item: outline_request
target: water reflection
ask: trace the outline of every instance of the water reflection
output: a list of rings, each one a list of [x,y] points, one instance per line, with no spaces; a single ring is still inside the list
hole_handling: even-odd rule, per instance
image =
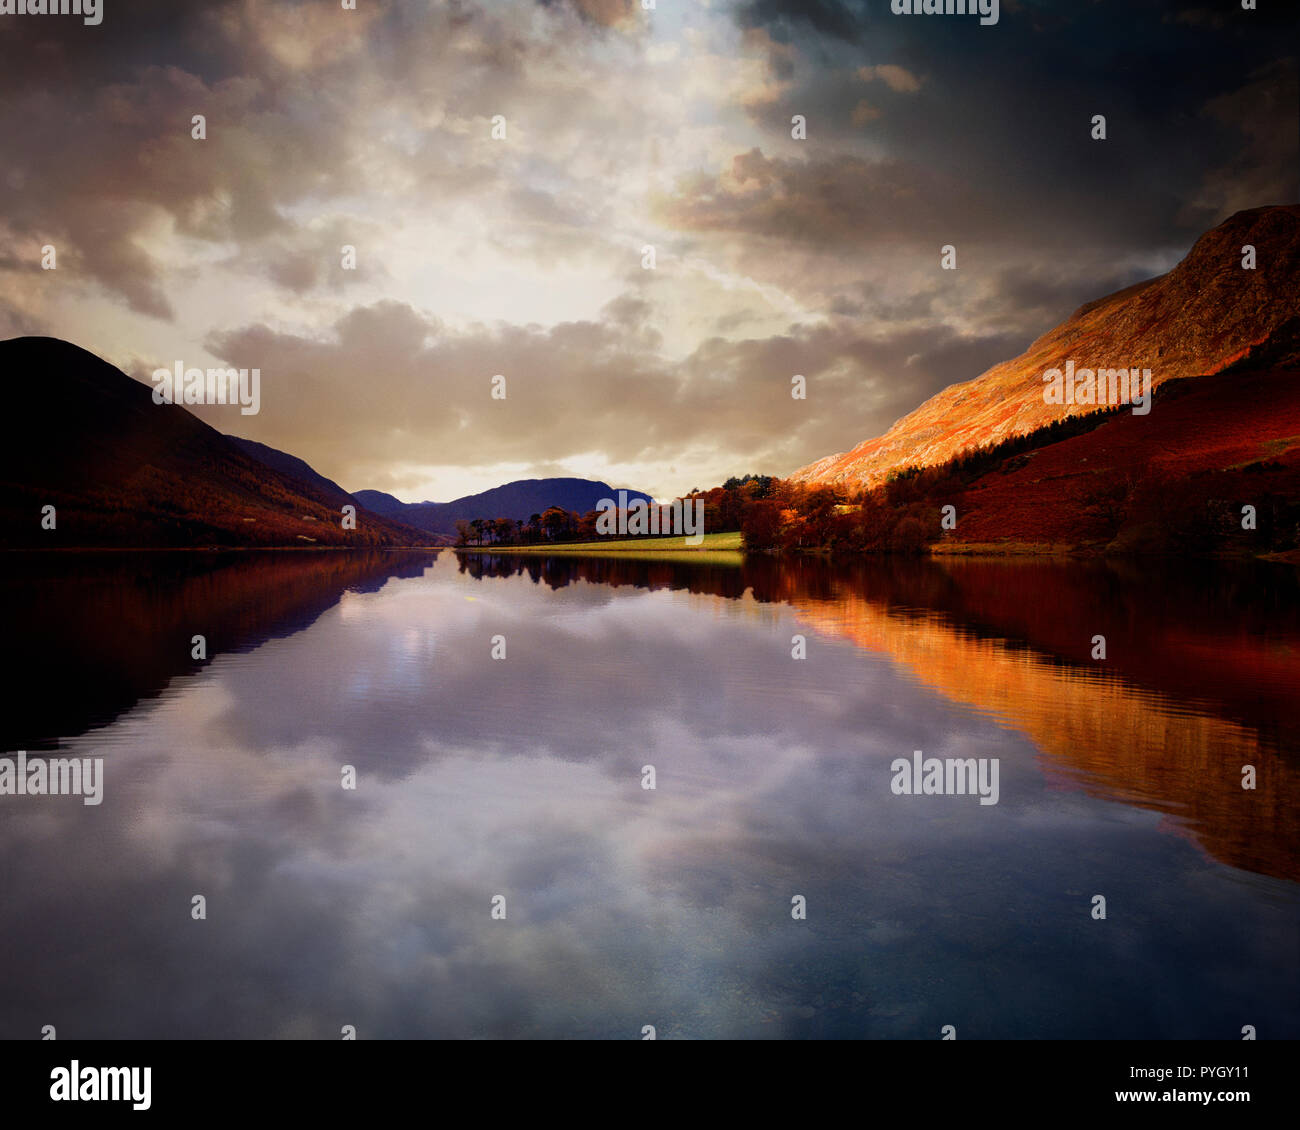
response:
[[[4,598],[14,653],[33,657],[4,722],[24,745],[106,757],[105,804],[94,809],[53,798],[0,798],[0,1035],[31,1038],[47,1022],[67,1036],[304,1036],[333,1039],[349,1023],[363,1036],[638,1036],[647,1022],[669,1036],[935,1038],[943,1023],[975,1036],[1233,1038],[1249,1022],[1266,1038],[1300,1035],[1293,1011],[1297,920],[1294,695],[1297,597],[1293,572],[1253,568],[1147,575],[1104,567],[879,561],[844,570],[819,561],[704,564],[579,559],[273,553],[220,563],[156,554],[143,567],[5,562]],[[1002,802],[991,808],[949,797],[896,798],[888,790],[889,760],[919,747],[932,755],[1002,758]],[[1258,767],[1259,790],[1239,797],[1244,760]],[[190,661],[189,639],[209,635],[209,661]],[[1090,920],[1092,894],[1108,896],[1110,919]],[[189,919],[192,894],[208,896],[208,920]],[[1107,635],[1107,664],[1090,660],[1093,635]],[[791,635],[808,636],[808,659],[791,661]],[[808,899],[808,921],[790,919],[792,895]],[[358,790],[339,788],[342,766],[356,766]],[[507,921],[489,917],[494,894],[507,896]],[[643,765],[656,766],[658,789],[640,788]],[[507,639],[507,659],[491,658],[495,635]]]
[[[0,749],[56,749],[59,739],[111,721],[144,699],[158,695],[172,678],[197,673],[205,664],[194,659],[194,635],[204,635],[207,656],[252,650],[273,639],[306,629],[346,591],[375,591],[389,578],[419,576],[435,557],[429,552],[356,551],[350,552],[277,552],[11,553],[0,556],[0,607],[15,662],[7,675],[8,708],[0,719]]]
[[[1025,733],[1042,752],[1049,773],[1101,796],[1137,803],[1171,815],[1174,828],[1191,834],[1217,859],[1248,870],[1300,880],[1300,715],[1293,704],[1300,689],[1300,587],[1295,569],[1260,563],[1195,564],[1144,572],[1132,562],[869,559],[851,566],[810,559],[740,558],[732,568],[615,559],[503,556],[463,557],[460,568],[474,577],[523,575],[556,589],[577,582],[674,589],[790,604],[813,631],[892,658],[915,679],[952,700],[998,716]],[[1242,769],[1255,766],[1256,788],[1242,789]],[[1093,659],[1098,635],[1105,640],[1105,660]]]

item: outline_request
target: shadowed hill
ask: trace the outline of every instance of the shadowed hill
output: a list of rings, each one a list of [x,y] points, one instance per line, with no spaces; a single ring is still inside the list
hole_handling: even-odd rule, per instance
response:
[[[288,474],[254,457],[238,442],[208,426],[179,405],[154,404],[152,390],[91,353],[58,339],[27,337],[0,342],[0,379],[4,382],[11,438],[0,450],[0,503],[6,548],[258,546],[389,546],[428,545],[426,533],[359,509],[355,530],[343,529],[340,496],[306,467],[307,477]],[[55,529],[42,529],[43,507],[55,506]]]

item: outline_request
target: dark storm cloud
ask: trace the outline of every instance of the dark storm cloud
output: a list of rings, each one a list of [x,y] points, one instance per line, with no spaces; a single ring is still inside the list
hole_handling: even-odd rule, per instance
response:
[[[1074,266],[1045,261],[1023,263],[994,272],[990,292],[971,303],[971,313],[993,325],[1053,326],[1063,321],[1083,305],[1139,282],[1150,276],[1150,271],[1138,266],[1116,264],[1108,272],[1104,263],[1093,264],[1083,278]],[[1030,341],[1024,340],[1019,348],[996,360],[1004,360],[1021,351]]]
[[[177,66],[211,83],[244,71],[249,61],[245,53],[256,41],[230,36],[230,20],[244,5],[242,0],[204,0],[202,4],[178,3],[173,0],[133,0],[129,4],[105,0],[102,23],[92,28],[74,19],[14,18],[0,21],[0,49],[6,64],[0,71],[0,92],[7,100],[36,86],[63,90],[68,101],[99,84],[127,81],[139,70],[154,66]]]
[[[742,27],[765,27],[775,38],[782,39],[809,30],[817,34],[856,43],[868,27],[868,4],[864,1],[856,3],[846,3],[841,0],[748,0],[737,8],[737,18]],[[887,15],[887,2],[877,5]]]
[[[1189,18],[1183,5],[1107,0],[1088,4],[1003,4],[1000,22],[985,29],[966,17],[892,16],[887,3],[804,3],[756,0],[736,10],[741,27],[762,30],[779,45],[787,67],[794,46],[793,85],[778,102],[755,103],[751,112],[774,135],[788,139],[792,112],[808,117],[808,162],[823,165],[868,146],[926,171],[926,178],[960,181],[968,190],[939,207],[956,218],[967,210],[967,195],[997,202],[1007,224],[1025,228],[1032,238],[1079,237],[1133,249],[1183,240],[1226,217],[1202,187],[1246,165],[1251,182],[1260,192],[1283,193],[1283,198],[1233,199],[1229,209],[1297,198],[1296,96],[1292,49],[1297,17],[1280,9],[1250,12],[1231,4],[1219,25]],[[892,63],[926,79],[920,90],[903,92],[860,81],[860,67]],[[1106,115],[1109,137],[1102,143],[1089,137],[1093,114]],[[864,99],[870,109],[854,121],[854,111]],[[988,210],[977,202],[976,219]]]
[[[1203,178],[1201,195],[1190,202],[1184,218],[1193,221],[1255,206],[1262,202],[1288,202],[1296,199],[1297,162],[1295,158],[1297,143],[1297,118],[1300,114],[1300,84],[1295,57],[1267,62],[1253,72],[1243,86],[1212,99],[1204,106],[1201,119],[1210,121],[1227,138],[1240,141],[1224,162],[1209,169]]]
[[[985,239],[1014,231],[1016,219],[1005,212],[1000,201],[976,185],[970,187],[945,170],[892,159],[870,160],[837,154],[801,160],[771,157],[756,149],[736,157],[729,168],[716,177],[700,176],[681,183],[679,193],[661,200],[661,214],[668,225],[687,231],[728,231],[834,249],[856,249],[885,242],[937,245],[958,234],[976,232]]]

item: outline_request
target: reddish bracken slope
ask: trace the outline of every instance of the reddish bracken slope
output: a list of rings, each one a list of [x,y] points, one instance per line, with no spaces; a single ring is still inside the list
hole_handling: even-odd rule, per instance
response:
[[[959,515],[956,529],[943,537],[946,544],[986,545],[1009,544],[1116,550],[1156,548],[1157,529],[1181,525],[1189,539],[1198,536],[1196,524],[1208,521],[1235,534],[1241,550],[1250,551],[1257,536],[1229,518],[1247,504],[1263,511],[1271,499],[1300,499],[1300,372],[1295,369],[1233,370],[1177,385],[1178,395],[1159,399],[1148,416],[1136,416],[1125,410],[1085,434],[1033,450],[1007,461],[1000,470],[982,476],[954,501]]]
[[[1061,406],[1044,404],[1042,373],[1073,359],[1078,368],[1151,368],[1153,386],[1174,379],[1213,374],[1293,330],[1300,308],[1300,204],[1242,211],[1201,237],[1183,261],[1167,274],[1081,307],[1072,317],[1034,342],[1025,353],[971,380],[945,389],[891,427],[885,435],[865,441],[848,453],[826,457],[794,473],[792,479],[812,483],[871,486],[903,467],[941,464],[966,450],[1036,430],[1066,414],[1095,410],[1086,406]],[[1242,247],[1256,247],[1257,268],[1242,269]]]

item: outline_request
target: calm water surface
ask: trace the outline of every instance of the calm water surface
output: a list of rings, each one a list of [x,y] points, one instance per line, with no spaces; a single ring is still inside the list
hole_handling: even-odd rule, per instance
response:
[[[362,1037],[612,1037],[742,1037],[936,1038],[947,1023],[963,1038],[1237,1038],[1248,1023],[1264,1038],[1300,1037],[1300,591],[1293,568],[888,561],[841,568],[818,562],[679,563],[302,552],[273,554],[9,555],[0,564],[0,596],[9,662],[0,746],[105,759],[105,800],[96,808],[69,797],[0,797],[0,1038],[36,1038],[47,1023],[63,1038],[337,1037],[347,1023]],[[889,763],[920,749],[928,756],[999,758],[1001,798],[894,796]],[[190,659],[193,635],[207,637],[208,660]],[[356,767],[357,791],[340,788],[342,766]],[[207,920],[191,920],[193,895],[206,896]],[[807,921],[791,918],[792,896],[807,899]],[[1242,766],[1254,765],[1259,787],[1242,790]],[[1090,916],[1095,894],[1107,898],[1106,921]],[[793,636],[806,637],[807,659],[791,659]],[[1106,636],[1107,660],[1093,660],[1093,636]],[[493,896],[506,896],[506,920],[491,918]],[[645,765],[656,769],[657,789],[640,787]]]

